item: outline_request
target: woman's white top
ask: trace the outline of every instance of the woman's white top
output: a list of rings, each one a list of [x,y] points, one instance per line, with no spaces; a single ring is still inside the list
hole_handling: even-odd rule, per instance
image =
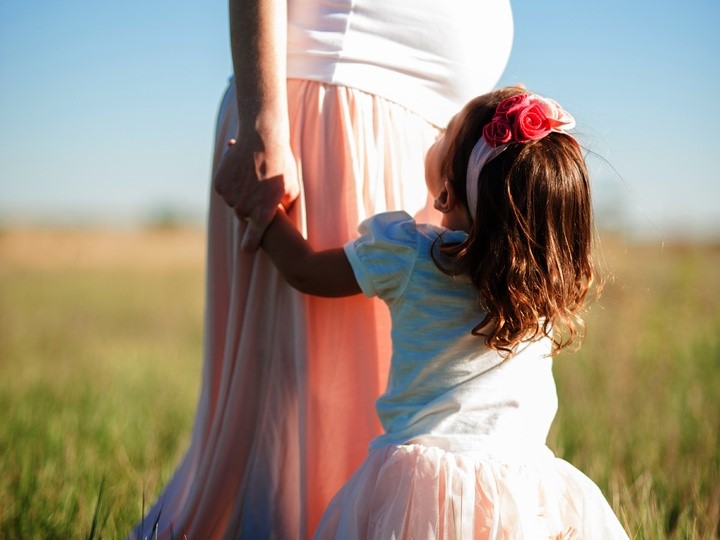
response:
[[[506,361],[497,351],[486,347],[483,338],[470,333],[483,317],[476,304],[477,291],[467,277],[450,277],[437,268],[430,254],[441,236],[443,242],[462,242],[467,234],[429,225],[419,225],[405,212],[389,212],[370,218],[360,225],[361,237],[346,244],[344,248],[363,293],[368,296],[377,296],[386,302],[391,312],[393,353],[387,391],[377,400],[376,408],[385,432],[371,443],[372,448],[395,444],[419,442],[428,446],[438,446],[450,451],[479,451],[492,455],[511,456],[543,448],[557,408],[557,395],[552,372],[551,343],[548,338],[520,345],[514,354]]]
[[[471,98],[491,90],[500,78],[510,54],[513,34],[513,22],[509,0],[288,0],[288,31],[287,74],[289,78],[308,79],[352,87],[383,97],[406,107],[441,128]]]

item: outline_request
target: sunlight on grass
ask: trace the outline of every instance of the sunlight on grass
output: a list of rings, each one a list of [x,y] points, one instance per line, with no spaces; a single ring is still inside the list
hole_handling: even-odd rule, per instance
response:
[[[154,234],[134,233],[113,240],[126,248],[122,256],[111,249],[113,238],[88,232],[66,233],[54,248],[48,244],[44,257],[57,260],[55,264],[28,258],[4,236],[0,238],[0,404],[4,412],[0,425],[0,538],[75,538],[89,534],[100,485],[105,480],[104,500],[111,510],[102,537],[122,537],[141,516],[143,489],[148,503],[169,477],[187,444],[199,388],[203,299],[203,244],[201,231]],[[68,257],[79,244],[81,257]]]
[[[102,538],[122,538],[141,515],[143,496],[147,507],[170,476],[188,443],[200,382],[202,339],[204,242],[202,231],[179,230],[134,232],[13,230],[0,233],[0,438],[0,538],[83,538],[90,533],[101,484],[103,488],[98,525]],[[716,538],[720,519],[720,332],[720,249],[716,246],[673,246],[637,245],[607,238],[603,246],[609,278],[601,300],[589,309],[587,338],[579,353],[560,355],[555,368],[561,407],[548,443],[557,454],[573,463],[597,482],[633,538]]]

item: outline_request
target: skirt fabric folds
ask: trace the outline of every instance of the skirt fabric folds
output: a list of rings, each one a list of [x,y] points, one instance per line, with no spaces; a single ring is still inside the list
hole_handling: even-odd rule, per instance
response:
[[[572,539],[599,540],[628,539],[626,534],[597,486],[581,472],[565,461],[554,457],[548,449],[531,457],[505,463],[482,454],[446,452],[440,448],[409,444],[379,448],[372,451],[362,466],[332,501],[316,532],[316,540],[399,539],[507,540],[512,539]]]
[[[239,251],[244,225],[215,193],[211,193],[208,228],[205,340],[201,395],[187,453],[155,504],[133,532],[134,537],[207,539],[262,538],[309,538],[330,500],[367,456],[368,442],[380,432],[373,402],[385,387],[390,355],[390,333],[388,309],[378,301],[358,296],[339,300],[308,297],[295,292],[280,277],[264,253],[247,254]],[[424,178],[424,153],[438,134],[435,127],[403,107],[352,89],[309,81],[289,80],[288,87],[292,145],[303,190],[290,214],[315,248],[338,247],[357,234],[358,223],[371,214],[403,208],[423,221],[438,221],[429,208]],[[214,168],[238,126],[233,83],[222,100],[217,126]]]

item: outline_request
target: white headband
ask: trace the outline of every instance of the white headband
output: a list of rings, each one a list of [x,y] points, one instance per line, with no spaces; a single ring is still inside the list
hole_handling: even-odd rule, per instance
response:
[[[476,210],[478,199],[478,187],[480,172],[487,163],[502,153],[512,143],[523,143],[541,139],[551,132],[563,132],[575,126],[575,119],[553,100],[533,94],[519,94],[503,100],[497,107],[495,114],[489,123],[484,126],[483,133],[472,149],[468,163],[466,178],[466,191],[468,207],[473,221],[476,217]]]
[[[492,147],[486,143],[482,135],[473,148],[469,159],[466,177],[466,188],[467,204],[473,221],[476,217],[476,211],[478,195],[479,176],[482,169],[489,161],[496,157],[509,147],[508,143],[496,147]]]

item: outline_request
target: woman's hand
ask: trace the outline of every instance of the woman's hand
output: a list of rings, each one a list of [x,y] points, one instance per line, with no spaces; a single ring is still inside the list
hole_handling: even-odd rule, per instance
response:
[[[289,144],[289,126],[286,79],[287,23],[287,0],[229,0],[231,50],[234,68],[238,117],[240,129],[236,141],[223,155],[213,179],[214,188],[239,217],[249,222],[241,246],[244,251],[255,251],[259,247],[263,232],[272,219],[279,203],[288,208],[299,194],[296,166]]]
[[[267,143],[256,133],[249,134],[240,132],[237,140],[229,141],[228,148],[222,157],[213,180],[214,189],[235,211],[239,218],[247,220],[248,224],[241,245],[242,251],[256,251],[259,247],[264,231],[274,217],[278,204],[288,209],[300,193],[295,160],[288,145]]]

